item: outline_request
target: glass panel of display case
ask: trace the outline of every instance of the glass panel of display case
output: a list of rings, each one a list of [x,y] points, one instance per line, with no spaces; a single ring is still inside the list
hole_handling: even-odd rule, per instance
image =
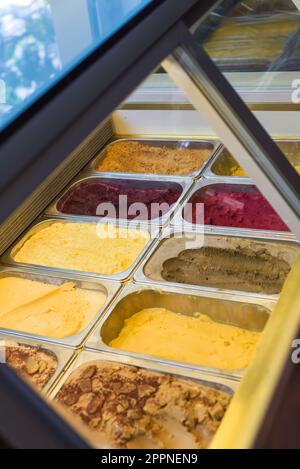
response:
[[[5,126],[21,112],[32,104],[40,96],[48,90],[93,51],[119,30],[125,24],[145,8],[152,0],[114,0],[109,2],[101,0],[28,0],[24,1],[16,0],[8,0],[0,3],[0,26],[1,48],[0,81],[0,129]],[[70,22],[70,10],[73,14]]]
[[[242,0],[234,2],[222,1],[218,8],[212,11],[204,23],[198,26],[194,25],[192,29],[196,38],[203,43],[206,51],[226,76],[233,86],[241,93],[247,94],[250,101],[254,102],[297,104],[292,99],[293,90],[299,78],[300,62],[300,9],[299,2],[291,0],[278,1],[264,0]]]
[[[265,193],[269,199],[275,201],[276,195],[272,193],[275,187],[281,188],[286,184],[284,180],[287,172],[291,174],[290,184],[293,179],[296,193],[298,185],[295,171],[299,171],[299,148],[297,144],[300,129],[297,116],[297,92],[296,81],[289,75],[290,71],[296,72],[300,67],[296,44],[299,31],[299,11],[295,2],[259,2],[251,1],[221,2],[216,10],[211,11],[204,21],[192,27],[195,37],[202,41],[204,49],[228,81],[235,86],[227,73],[238,73],[245,81],[254,79],[251,84],[251,93],[255,95],[273,93],[273,77],[286,74],[289,93],[289,108],[274,106],[274,114],[270,112],[272,108],[264,107],[264,99],[260,100],[261,108],[252,106],[245,93],[241,93],[237,85],[237,90],[242,99],[255,114],[268,134],[271,134],[293,168],[292,173],[286,165],[282,172],[283,179],[278,179],[276,159],[280,166],[280,156],[275,158],[268,162],[261,173],[257,168],[265,166],[258,147],[254,145],[252,152],[258,166],[253,166],[253,159],[243,158],[241,148],[236,150],[236,161],[232,156],[233,146],[229,148],[233,141],[227,143],[225,134],[221,136],[226,148],[212,167],[212,173],[219,175],[225,174],[235,177],[251,177]],[[299,210],[298,196],[290,191],[290,202],[296,209],[295,223],[299,218]],[[220,101],[216,114],[223,114],[224,120],[230,121],[230,113],[223,108]],[[202,85],[206,78],[204,72],[195,79],[198,85]],[[233,133],[239,133],[239,122],[231,123]],[[269,175],[273,180],[274,184],[267,195]],[[245,145],[247,138],[240,133],[240,138]],[[293,137],[293,142],[285,142],[287,136]],[[231,100],[236,100],[231,93]]]
[[[218,11],[213,11],[210,18],[212,31],[206,30],[207,38],[205,44],[205,49],[218,66],[225,72],[258,72],[299,71],[299,51],[298,45],[300,20],[299,10],[294,2],[289,0],[280,1],[260,0],[241,0],[223,16],[221,6]],[[201,28],[195,30],[195,37],[201,38]]]
[[[222,71],[230,83],[248,104],[251,108],[263,110],[290,109],[295,109],[299,102],[300,38],[299,34],[300,18],[300,5],[298,0],[284,0],[280,1],[266,0],[228,0],[219,3],[218,8],[212,11],[205,21],[200,24],[196,23],[191,29],[199,43],[201,42],[207,52]],[[150,89],[155,81],[156,86],[160,81],[162,89],[166,88],[167,79],[162,70],[158,70],[155,78],[150,78],[148,85]]]
[[[243,168],[247,168],[248,172],[257,185],[279,213],[285,213],[287,225],[293,226],[292,231],[299,236],[299,213],[298,176],[291,161],[284,158],[282,154],[278,152],[275,144],[269,140],[268,134],[264,132],[260,125],[243,106],[228,87],[226,82],[217,77],[216,71],[206,60],[204,55],[197,57],[197,50],[192,43],[190,47],[179,49],[168,59],[163,64],[177,83],[184,89],[196,108],[206,113],[207,118],[220,136],[223,142]],[[257,135],[264,141],[265,148],[260,145]],[[230,102],[238,104],[231,108]],[[285,179],[289,174],[290,183]],[[266,148],[270,146],[271,142],[270,154]],[[190,53],[194,46],[192,57]],[[224,91],[220,92],[219,87]],[[241,171],[238,166],[237,171]]]

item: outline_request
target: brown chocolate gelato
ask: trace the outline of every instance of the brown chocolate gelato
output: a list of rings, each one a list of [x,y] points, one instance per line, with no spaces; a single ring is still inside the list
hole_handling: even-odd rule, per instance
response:
[[[162,276],[166,281],[212,287],[217,288],[269,294],[277,294],[280,292],[284,282],[290,270],[290,265],[285,260],[277,258],[272,255],[265,249],[256,251],[248,247],[238,247],[234,249],[229,249],[206,246],[199,249],[188,249],[180,252],[178,256],[167,260],[163,265]]]
[[[204,147],[196,149],[182,148],[172,148],[164,146],[152,146],[134,141],[124,141],[122,142],[117,142],[107,148],[105,156],[98,165],[97,171],[122,172],[134,173],[167,174],[183,175],[192,173],[198,170],[210,155],[212,150]]]
[[[54,374],[57,368],[57,358],[54,353],[43,348],[15,342],[5,341],[5,357],[6,363],[18,373],[23,379],[28,381],[39,390],[42,390],[50,380]]]
[[[122,448],[207,448],[220,424],[231,399],[230,394],[220,390],[174,377],[126,365],[102,361],[94,361],[82,365],[74,371],[56,396],[56,400],[60,402],[74,414],[79,415],[84,422],[97,434],[100,440],[108,440],[113,447]]]

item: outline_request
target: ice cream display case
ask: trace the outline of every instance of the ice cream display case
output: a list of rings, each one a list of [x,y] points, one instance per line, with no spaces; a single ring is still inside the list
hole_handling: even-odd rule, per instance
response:
[[[299,106],[286,96],[286,85],[300,69],[297,43],[300,27],[298,2],[239,1],[147,0],[118,2],[118,16],[111,2],[81,0],[73,10],[74,26],[81,32],[79,41],[70,41],[68,2],[51,0],[42,4],[34,1],[17,8],[12,1],[0,11],[6,53],[22,50],[22,61],[14,54],[15,68],[7,56],[3,68],[0,138],[0,439],[7,448],[199,449],[297,447],[299,407],[294,397],[299,391],[300,275]],[[33,32],[32,17],[46,32],[29,51],[25,41]],[[16,24],[8,23],[12,17],[22,22],[24,38],[20,46]],[[33,81],[29,55],[48,59],[37,64]],[[259,55],[254,51],[258,35],[262,44]],[[24,421],[31,431],[21,431]]]

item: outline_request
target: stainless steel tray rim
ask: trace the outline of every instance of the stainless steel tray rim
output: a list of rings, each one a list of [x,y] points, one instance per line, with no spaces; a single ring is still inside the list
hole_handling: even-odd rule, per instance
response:
[[[201,384],[228,392],[233,395],[239,383],[239,380],[225,377],[212,375],[192,369],[189,370],[178,366],[176,364],[166,365],[162,363],[153,362],[152,360],[146,360],[117,354],[111,351],[88,349],[86,348],[72,359],[68,368],[52,388],[49,397],[54,400],[56,396],[61,388],[71,375],[79,366],[92,361],[112,362],[114,363],[138,367],[155,372],[165,374],[169,374],[173,375],[179,379],[195,381]]]
[[[182,284],[175,282],[169,282],[165,281],[165,282],[153,279],[154,280],[150,279],[143,274],[141,274],[137,271],[134,276],[134,280],[137,284],[144,283],[150,284],[154,284],[163,288],[166,283],[171,286],[175,288],[181,287],[183,285],[187,290],[191,290],[196,289],[201,293],[209,292],[212,293],[227,293],[231,295],[235,295],[247,297],[252,298],[271,300],[275,302],[278,300],[279,294],[268,295],[266,294],[236,290],[223,289],[211,287],[202,286],[190,284]]]
[[[210,375],[218,377],[219,376],[226,378],[235,380],[240,381],[242,377],[245,370],[241,370],[225,371],[221,369],[207,367],[195,364],[187,363],[176,360],[170,360],[160,357],[152,355],[140,354],[119,349],[108,346],[101,341],[99,343],[99,347],[93,346],[92,345],[86,346],[86,349],[104,351],[111,352],[114,350],[116,355],[128,357],[165,365],[167,366],[171,366],[188,370],[196,371]]]

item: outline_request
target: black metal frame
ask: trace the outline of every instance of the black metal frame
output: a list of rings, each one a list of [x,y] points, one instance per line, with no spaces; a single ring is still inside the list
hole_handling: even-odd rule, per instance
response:
[[[201,14],[201,4],[197,4],[185,15],[184,19],[184,23],[189,27],[193,26],[197,21],[197,29],[196,38],[198,43],[202,43],[206,41],[220,25],[222,21],[239,2],[241,0],[220,0],[219,2],[209,9],[208,9],[204,15]],[[209,12],[213,11],[213,15],[209,16]]]
[[[178,46],[182,45],[189,50],[199,66],[218,87],[229,107],[241,117],[244,126],[263,149],[267,159],[273,163],[281,177],[285,179],[299,197],[298,178],[288,162],[225,79],[217,68],[196,43],[181,20],[185,16],[187,22],[192,23],[193,11],[202,16],[221,1],[205,0],[154,0],[153,4],[139,15],[96,51],[22,115],[0,135],[0,190],[1,196],[0,223],[6,219],[32,192],[82,141],[162,60]],[[18,447],[87,447],[85,443],[78,437],[58,415],[21,380],[5,366],[0,365],[0,433],[6,441]],[[26,438],[20,430],[25,418],[27,425]]]

